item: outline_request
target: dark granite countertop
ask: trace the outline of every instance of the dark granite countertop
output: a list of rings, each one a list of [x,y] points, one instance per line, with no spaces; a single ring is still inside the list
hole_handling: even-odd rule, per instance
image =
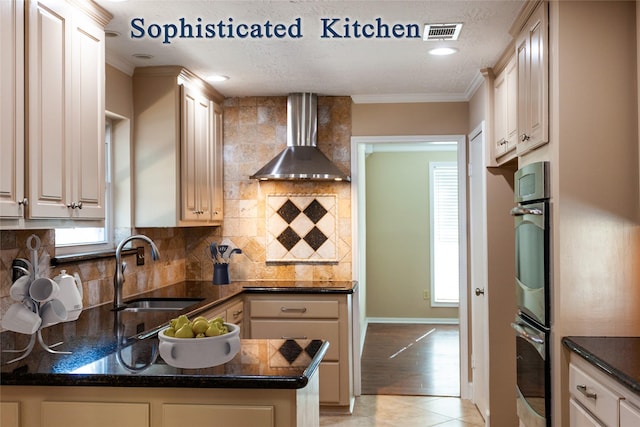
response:
[[[570,350],[576,353],[597,368],[634,392],[640,394],[640,337],[605,337],[571,336],[562,338],[563,344]]]
[[[64,342],[53,350],[72,352],[69,354],[55,354],[48,352],[37,341],[30,355],[24,359],[6,364],[20,354],[5,351],[26,348],[31,336],[6,331],[0,334],[1,359],[0,380],[1,385],[63,385],[149,387],[269,388],[300,388],[305,386],[308,379],[316,370],[329,344],[318,340],[263,340],[241,339],[241,351],[227,364],[205,369],[181,369],[168,366],[156,352],[158,343],[156,332],[181,313],[190,317],[221,304],[243,293],[353,293],[358,282],[298,282],[276,281],[236,282],[229,285],[213,285],[207,281],[188,281],[156,289],[127,299],[173,297],[204,299],[179,312],[135,312],[113,311],[111,303],[84,310],[77,321],[58,324],[41,330],[42,341],[49,346]]]

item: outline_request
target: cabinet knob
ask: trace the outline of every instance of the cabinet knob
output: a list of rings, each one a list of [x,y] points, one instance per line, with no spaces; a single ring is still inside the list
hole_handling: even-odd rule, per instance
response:
[[[522,142],[524,142],[530,139],[530,136],[526,135],[528,134],[523,133],[520,138]]]
[[[82,209],[83,205],[82,202],[77,202],[79,203],[73,202],[69,204],[67,204],[68,209],[69,208],[74,209]]]
[[[485,289],[475,288],[475,295],[477,296],[484,295],[485,291],[483,290]]]
[[[24,198],[16,203],[18,203],[18,205],[23,206],[27,206],[28,204],[28,199],[26,198]]]

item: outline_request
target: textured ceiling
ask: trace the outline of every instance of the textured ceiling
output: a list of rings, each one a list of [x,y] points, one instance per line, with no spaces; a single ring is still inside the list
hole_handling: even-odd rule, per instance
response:
[[[224,96],[271,96],[303,91],[329,95],[346,95],[394,100],[466,100],[482,68],[493,66],[512,40],[508,32],[523,4],[522,0],[466,1],[255,1],[131,0],[123,2],[96,0],[115,17],[106,27],[121,34],[107,39],[107,61],[129,73],[136,66],[165,65],[182,65],[201,76],[217,73],[231,77],[228,81],[213,84]],[[192,27],[195,35],[199,24],[205,35],[205,24],[212,24],[217,32],[221,21],[226,32],[232,22],[237,30],[241,24],[254,25],[265,35],[267,23],[293,25],[291,34],[283,37],[238,37],[190,38],[168,37],[171,27],[181,27],[181,18]],[[375,33],[379,22],[389,26],[390,32],[396,24],[406,31],[407,25],[418,24],[420,37],[357,38],[354,33],[356,20],[360,25],[373,24],[367,29]],[[441,23],[462,21],[463,27],[458,41],[440,42],[426,42],[421,39],[425,23]],[[452,56],[439,57],[426,54],[429,48],[442,45],[454,47],[460,50]],[[133,54],[151,54],[152,59],[137,59]],[[323,19],[336,24],[323,31]],[[347,37],[343,24],[348,24],[351,37]],[[168,43],[162,43],[166,35]]]

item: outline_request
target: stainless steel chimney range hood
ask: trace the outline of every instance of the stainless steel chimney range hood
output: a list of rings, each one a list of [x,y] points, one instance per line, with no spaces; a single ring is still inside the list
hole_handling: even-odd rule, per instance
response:
[[[287,103],[287,146],[283,151],[250,177],[251,179],[266,180],[292,180],[335,181],[350,181],[350,177],[345,174],[320,151],[317,146],[317,95],[309,93],[293,93],[288,96]]]

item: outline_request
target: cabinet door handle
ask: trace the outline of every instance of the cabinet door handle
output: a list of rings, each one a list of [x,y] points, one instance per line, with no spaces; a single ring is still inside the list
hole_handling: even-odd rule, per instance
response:
[[[242,315],[243,310],[236,310],[238,311],[234,311],[232,314],[234,318],[238,317],[241,313]]]
[[[576,385],[576,389],[580,392],[586,397],[590,399],[596,400],[597,398],[597,393],[589,391],[588,392],[587,386],[582,384],[578,384],[580,385]]]
[[[290,336],[282,336],[281,339],[288,340],[304,340],[308,339],[307,336],[296,337]]]
[[[28,204],[28,199],[26,198],[21,199],[23,200],[18,201],[18,205],[23,206],[27,206]]]
[[[526,135],[528,134],[523,133],[520,138],[522,142],[524,142],[530,139],[530,136]]]
[[[281,307],[281,312],[286,313],[304,313],[307,311],[307,307],[297,308]]]

